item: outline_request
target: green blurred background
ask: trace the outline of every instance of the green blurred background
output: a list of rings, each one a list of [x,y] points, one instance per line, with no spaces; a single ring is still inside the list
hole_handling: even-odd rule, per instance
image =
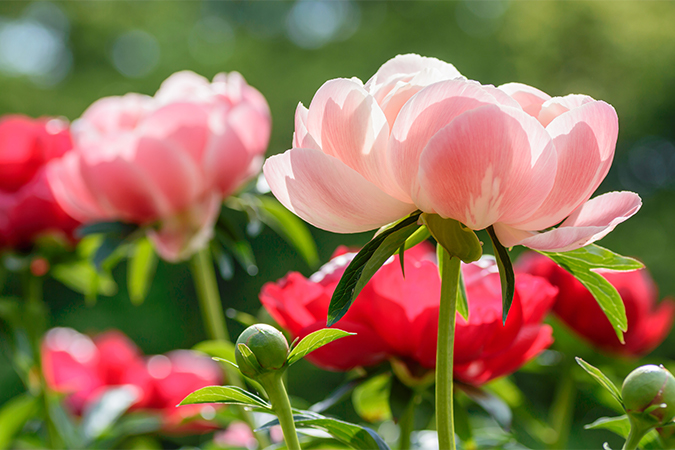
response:
[[[619,113],[620,131],[615,163],[599,191],[630,189],[639,192],[645,202],[641,212],[602,241],[601,245],[645,261],[659,285],[662,297],[675,294],[672,258],[675,253],[675,145],[675,2],[614,1],[464,1],[454,2],[252,1],[126,2],[122,1],[34,2],[4,0],[0,4],[0,113],[62,116],[74,121],[96,98],[135,91],[152,95],[168,75],[187,68],[210,78],[219,72],[236,70],[265,95],[272,110],[273,130],[268,155],[290,148],[295,107],[300,100],[307,106],[318,87],[330,78],[354,76],[366,81],[384,62],[397,54],[413,52],[451,62],[467,77],[495,85],[515,81],[531,84],[552,95],[583,93],[611,103]],[[132,306],[127,297],[124,266],[114,272],[120,291],[87,307],[82,296],[51,280],[44,287],[53,326],[69,326],[90,334],[117,327],[129,335],[147,353],[160,353],[175,348],[188,348],[205,338],[187,265],[160,264],[148,298],[140,307]],[[259,308],[257,293],[265,282],[277,280],[289,271],[311,272],[298,255],[277,236],[266,230],[252,241],[260,272],[252,278],[238,267],[233,281],[219,280],[225,306],[255,314]],[[582,431],[581,426],[609,412],[595,403],[588,388],[580,393],[570,448],[597,448],[606,440],[619,446],[611,435],[598,431]],[[341,374],[321,375],[305,364],[291,376],[291,392],[316,401],[343,378]],[[530,399],[533,413],[544,416],[554,377],[544,372],[515,377]],[[370,234],[337,236],[313,229],[324,262],[338,244],[362,245]],[[23,389],[4,356],[0,355],[0,404]],[[649,358],[654,361],[675,359],[673,336]],[[234,334],[242,328],[231,321]]]

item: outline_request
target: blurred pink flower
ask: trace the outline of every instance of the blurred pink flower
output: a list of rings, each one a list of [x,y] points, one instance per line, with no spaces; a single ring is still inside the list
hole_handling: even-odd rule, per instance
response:
[[[72,147],[68,123],[62,120],[49,118],[33,119],[18,115],[11,115],[0,118],[0,249],[5,247],[22,248],[29,246],[41,233],[58,233],[72,240],[72,232],[80,224],[65,213],[57,203],[48,187],[45,172],[45,165],[51,161],[59,158]]]
[[[42,363],[45,379],[51,390],[66,394],[66,404],[72,412],[79,415],[98,400],[108,389],[118,386],[133,386],[138,397],[131,409],[139,409],[161,416],[163,432],[174,434],[181,434],[213,430],[217,427],[206,419],[216,411],[211,405],[190,405],[175,407],[190,393],[205,386],[221,384],[222,380],[220,368],[210,359],[191,351],[179,350],[163,355],[144,357],[132,341],[119,331],[109,331],[92,339],[70,328],[54,328],[47,333],[42,345]]]
[[[91,105],[73,125],[74,150],[68,153],[61,162],[50,167],[49,174],[50,185],[58,201],[68,213],[84,222],[116,220],[153,226],[149,234],[161,256],[170,261],[185,259],[208,242],[223,198],[229,195],[259,171],[270,134],[271,120],[268,106],[263,96],[236,72],[216,75],[212,83],[195,73],[185,71],[175,73],[164,82],[154,97],[131,93],[121,97],[102,98]]]
[[[476,230],[492,226],[504,246],[520,244],[543,250],[565,251],[580,247],[601,238],[637,211],[642,203],[634,192],[612,192],[587,201],[608,172],[613,158],[619,122],[612,106],[583,95],[552,97],[534,88],[513,82],[496,88],[465,79],[448,63],[415,55],[401,55],[385,63],[365,85],[358,78],[329,80],[317,91],[308,109],[300,104],[296,112],[293,149],[268,159],[264,166],[264,173],[274,195],[289,209],[314,226],[335,232],[350,233],[378,228],[417,210],[455,219]],[[540,232],[561,223],[557,229]]]

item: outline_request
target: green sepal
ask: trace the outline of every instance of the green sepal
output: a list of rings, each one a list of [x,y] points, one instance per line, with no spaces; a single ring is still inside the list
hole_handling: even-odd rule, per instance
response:
[[[482,256],[482,248],[481,243],[474,231],[454,219],[444,219],[438,215],[423,213],[420,217],[422,222],[427,228],[436,241],[445,248],[449,255],[453,257],[457,257],[465,263],[476,261]]]
[[[492,226],[486,228],[492,243],[499,271],[502,295],[502,316],[503,322],[505,325],[510,308],[512,304],[515,292],[515,275],[511,260],[507,250],[499,241]]]

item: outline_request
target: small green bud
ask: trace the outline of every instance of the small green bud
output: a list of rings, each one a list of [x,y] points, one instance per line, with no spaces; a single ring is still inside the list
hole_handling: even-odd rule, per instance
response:
[[[241,372],[248,377],[253,378],[265,373],[278,370],[284,367],[286,362],[289,349],[288,344],[283,334],[274,327],[264,324],[256,324],[245,329],[236,341],[235,356],[237,364]],[[240,351],[239,344],[244,344],[253,353],[258,364],[253,364]]]
[[[624,381],[622,388],[622,395],[627,414],[634,416],[641,416],[645,414],[656,420],[660,424],[664,424],[672,420],[675,416],[675,378],[664,366],[646,365],[633,370]]]

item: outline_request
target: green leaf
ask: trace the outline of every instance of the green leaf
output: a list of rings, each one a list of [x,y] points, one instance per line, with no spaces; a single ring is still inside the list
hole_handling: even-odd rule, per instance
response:
[[[199,351],[213,357],[217,357],[224,360],[234,363],[235,361],[235,349],[234,344],[228,341],[216,340],[209,340],[207,341],[203,341],[197,344],[193,348],[193,350]]]
[[[366,421],[372,423],[392,419],[392,412],[389,406],[389,399],[391,375],[388,373],[384,373],[369,379],[354,389],[352,396],[352,402],[355,410],[360,417]]]
[[[287,361],[287,365],[290,366],[311,352],[329,343],[341,338],[356,334],[337,329],[325,328],[311,333],[301,340],[290,352]]]
[[[504,400],[491,393],[479,388],[461,383],[457,383],[457,388],[464,392],[468,397],[482,408],[503,428],[507,431],[510,429],[512,422],[513,415],[511,410]]]
[[[513,299],[515,291],[515,275],[508,251],[499,241],[492,226],[486,228],[492,243],[499,271],[502,295],[502,315],[503,323],[505,324]]]
[[[93,263],[97,270],[101,270],[103,265],[108,259],[112,257],[116,250],[125,242],[124,238],[112,235],[105,235],[100,245],[95,252],[93,258]]]
[[[405,248],[405,244],[402,244],[398,251],[399,259],[399,261],[403,278],[405,278],[405,269],[404,258]]]
[[[311,428],[321,430],[329,434],[337,440],[357,450],[389,450],[389,448],[382,438],[374,431],[370,428],[319,415],[308,411],[303,411],[302,413],[293,416],[297,428]],[[260,427],[259,431],[279,424],[278,418]]]
[[[398,421],[405,413],[409,406],[409,404],[415,394],[413,390],[402,382],[401,382],[397,376],[390,377],[391,382],[388,399],[389,408],[391,415],[395,421]]]
[[[324,399],[310,406],[309,411],[317,413],[321,413],[332,406],[336,404],[352,391],[360,384],[364,382],[365,378],[357,378],[346,383],[340,386],[332,392]]]
[[[314,240],[305,223],[288,210],[275,199],[268,196],[259,196],[258,198],[261,213],[260,218],[263,222],[288,242],[292,246],[297,250],[310,267],[316,267],[319,263],[318,251]]]
[[[575,359],[579,365],[601,385],[606,388],[615,399],[620,403],[623,408],[624,406],[620,390],[616,387],[612,381],[599,369],[586,362],[582,358],[576,357]]]
[[[28,394],[22,394],[7,401],[0,410],[0,450],[9,448],[18,432],[20,432],[26,422],[38,412],[40,403],[38,398]]]
[[[138,225],[116,221],[117,222],[98,222],[80,226],[75,232],[76,237],[81,238],[93,234],[114,234],[118,236],[125,237],[130,235],[138,229]]]
[[[594,297],[614,328],[620,341],[624,342],[623,334],[627,329],[627,319],[624,304],[619,294],[613,286],[601,275],[592,270],[605,267],[614,270],[632,270],[642,267],[641,263],[629,258],[623,257],[596,245],[590,245],[579,249],[567,252],[540,252],[551,259],[578,279],[591,293]]]
[[[211,403],[218,403],[231,404],[261,408],[272,412],[272,406],[261,398],[243,389],[236,386],[208,386],[193,392],[183,399],[179,405]]]
[[[348,310],[355,299],[366,284],[391,255],[395,253],[406,240],[418,228],[417,221],[420,213],[417,212],[403,219],[381,233],[368,242],[354,258],[346,269],[333,294],[329,308],[327,325],[331,326],[341,319]]]
[[[428,239],[432,235],[426,225],[422,225],[411,235],[406,239],[405,244],[405,250],[409,249]]]
[[[457,310],[467,323],[469,320],[469,312],[468,297],[462,271],[460,270],[459,284],[457,293],[458,297],[457,306]]]
[[[585,429],[604,429],[612,432],[625,439],[628,437],[631,426],[627,415],[621,415],[623,416],[611,417],[603,417],[598,419],[592,423],[584,426]],[[658,432],[652,428],[640,441],[640,447],[645,448],[664,448],[653,444],[656,444],[659,438]]]
[[[445,248],[449,255],[456,257],[466,263],[477,261],[482,256],[482,247],[480,242],[474,231],[457,221],[452,219],[444,219],[438,215],[424,213],[420,216],[422,221],[436,241]]]
[[[128,263],[128,272],[127,276],[128,288],[130,299],[134,305],[138,305],[142,304],[148,292],[157,264],[157,256],[154,251],[152,244],[147,238],[137,240],[133,248],[133,254]]]
[[[137,399],[138,395],[133,387],[124,386],[107,390],[96,403],[84,411],[81,428],[83,436],[85,441],[85,445],[94,441],[104,434],[128,409]]]
[[[223,248],[212,240],[211,247],[211,251],[213,255],[215,261],[218,267],[221,277],[225,280],[231,280],[234,276],[234,264],[232,259],[229,254],[222,249]]]
[[[75,291],[83,294],[88,297],[94,297],[98,294],[109,296],[117,294],[117,285],[109,273],[103,272],[99,272],[87,261],[78,261],[71,263],[62,263],[53,266],[50,272],[51,276],[70,288]]]
[[[220,225],[216,229],[216,236],[221,244],[230,251],[230,252],[241,266],[245,269],[248,274],[252,276],[258,274],[258,269],[250,243],[246,240],[238,236],[232,228],[233,227],[230,223],[224,224],[222,220],[217,224]]]

